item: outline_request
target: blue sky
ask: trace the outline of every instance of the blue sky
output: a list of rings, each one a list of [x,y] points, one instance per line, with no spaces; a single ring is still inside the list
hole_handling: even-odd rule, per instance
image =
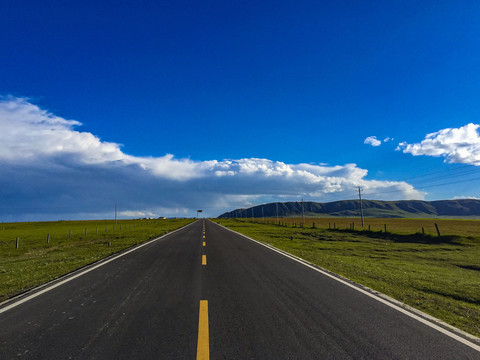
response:
[[[459,197],[479,197],[478,181],[480,154],[477,128],[480,112],[480,3],[473,1],[359,1],[337,2],[303,1],[81,1],[17,1],[0,3],[0,88],[3,137],[0,147],[1,221],[15,220],[105,217],[113,203],[119,203],[125,217],[140,215],[191,215],[200,206],[212,217],[232,208],[270,201],[299,200],[329,201],[354,198],[356,186],[362,186],[367,198],[397,199],[420,198],[431,200]],[[382,144],[373,146],[364,141],[374,135]],[[135,188],[130,200],[120,195]],[[91,188],[79,186],[75,181],[90,183]],[[66,176],[65,169],[78,175]],[[46,174],[59,179],[53,182]]]

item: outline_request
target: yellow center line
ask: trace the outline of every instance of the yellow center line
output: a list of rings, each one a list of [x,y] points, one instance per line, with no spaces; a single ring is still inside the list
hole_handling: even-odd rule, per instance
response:
[[[206,242],[203,242],[203,246],[205,247],[206,246]]]
[[[203,235],[203,238],[205,238],[205,235]]]
[[[196,360],[209,360],[209,341],[208,306],[208,300],[200,300],[199,321],[198,337],[197,350],[197,355]]]
[[[206,255],[202,255],[202,265],[207,265]]]

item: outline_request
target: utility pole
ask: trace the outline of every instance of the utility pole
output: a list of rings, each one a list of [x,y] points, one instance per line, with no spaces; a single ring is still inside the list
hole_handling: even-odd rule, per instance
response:
[[[117,226],[117,205],[115,205],[115,223]]]
[[[302,196],[301,206],[302,204],[302,228],[304,225],[304,201]]]
[[[358,191],[360,204],[361,218],[362,227],[364,227],[364,222],[363,207],[361,193],[361,189],[362,188],[358,187]]]
[[[278,202],[276,202],[276,221],[278,225]]]

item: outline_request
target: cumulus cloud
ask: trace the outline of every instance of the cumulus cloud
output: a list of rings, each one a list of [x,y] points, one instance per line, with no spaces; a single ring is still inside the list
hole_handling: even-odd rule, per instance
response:
[[[452,163],[463,163],[480,166],[480,137],[477,130],[480,125],[471,123],[459,128],[447,128],[433,133],[427,134],[424,140],[419,143],[409,144],[405,142],[400,143],[396,150],[416,156],[422,155],[438,157],[445,157],[445,162]]]
[[[2,200],[0,207],[1,221],[16,220],[110,217],[114,204],[119,204],[120,214],[131,217],[140,216],[194,216],[197,209],[204,209],[207,216],[215,216],[222,212],[233,208],[261,202],[296,200],[300,194],[311,200],[322,201],[326,195],[349,194],[358,186],[379,194],[376,198],[387,198],[383,193],[396,199],[422,199],[423,195],[407,183],[366,180],[367,170],[359,168],[354,164],[332,166],[308,164],[291,164],[259,158],[232,159],[201,161],[178,159],[170,154],[159,157],[139,157],[126,154],[119,144],[102,141],[98,136],[76,130],[81,126],[80,122],[59,117],[22,98],[7,97],[0,99],[0,192]]]
[[[375,137],[377,136],[369,136],[364,140],[364,144],[367,144],[376,147],[376,146],[380,146],[382,142]]]

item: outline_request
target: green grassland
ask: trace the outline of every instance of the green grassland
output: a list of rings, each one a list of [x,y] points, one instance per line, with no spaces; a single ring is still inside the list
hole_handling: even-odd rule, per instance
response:
[[[0,223],[0,301],[4,300],[41,284],[130,247],[171,231],[194,221],[190,219],[169,219],[167,220],[120,220],[115,226],[115,221],[69,221],[18,223]],[[16,240],[19,236],[19,247],[16,249]],[[51,235],[47,244],[47,235]]]
[[[480,237],[480,220],[416,218],[364,218],[364,226],[362,229],[360,217],[352,218],[340,218],[336,217],[318,218],[305,218],[304,227],[330,228],[345,229],[350,229],[350,225],[354,224],[354,229],[361,230],[384,231],[386,225],[388,233],[409,234],[422,233],[422,227],[426,235],[437,235],[435,224],[436,223],[442,236],[445,235]],[[279,221],[283,224],[300,227],[302,224],[302,218],[296,217],[294,218],[280,218]],[[277,220],[269,218],[264,221],[274,224]]]
[[[284,226],[274,225],[272,219],[257,222],[221,219],[215,221],[260,241],[270,244],[354,281],[379,291],[474,335],[480,336],[480,231],[480,221],[470,220],[366,219],[365,229],[370,225],[371,231],[360,229],[360,220],[351,218],[341,219],[306,219],[304,227],[300,227],[301,219],[278,219]],[[434,222],[438,224],[442,237],[437,237]],[[350,230],[350,224],[355,221],[355,231]],[[422,235],[421,230],[424,226],[426,235]],[[384,232],[384,224],[387,224],[387,233]],[[334,221],[337,229],[332,230]]]

